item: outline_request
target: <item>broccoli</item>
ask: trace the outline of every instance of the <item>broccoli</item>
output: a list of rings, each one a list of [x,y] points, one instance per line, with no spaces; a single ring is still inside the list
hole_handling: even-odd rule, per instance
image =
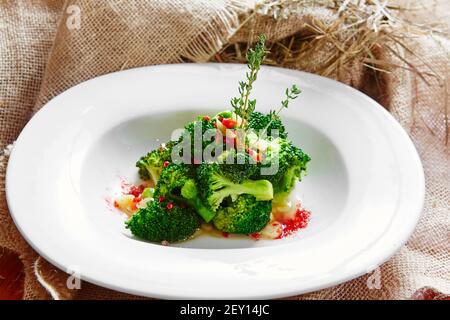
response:
[[[178,202],[185,202],[196,210],[199,215],[207,222],[211,221],[215,214],[216,213],[207,208],[199,197],[196,183],[194,179],[195,170],[193,166],[184,164],[179,164],[171,163],[162,170],[155,192],[155,198],[163,197],[174,200]]]
[[[163,241],[176,242],[185,240],[194,234],[200,226],[200,221],[198,216],[192,208],[181,208],[166,201],[164,202],[152,201],[144,208],[142,208],[126,222],[126,227],[136,236],[154,242],[159,242]]]
[[[235,201],[230,203],[225,206],[220,206],[214,219],[213,218],[213,223],[217,229],[228,233],[247,234],[258,232],[264,228],[267,224],[269,222],[272,209],[272,201],[256,201],[255,196],[244,194],[237,197]]]
[[[260,130],[266,129],[267,136],[271,134],[271,130],[277,129],[279,138],[287,139],[287,133],[285,127],[282,122],[279,116],[272,112],[268,114],[264,114],[256,111],[251,113],[249,121],[248,127],[256,132]]]
[[[256,200],[271,200],[273,197],[273,193],[272,184],[266,180],[254,180],[246,179],[241,182],[233,181],[220,169],[220,165],[216,163],[203,163],[197,169],[197,178],[199,185],[199,190],[201,195],[206,201],[212,210],[216,211],[225,198],[230,197],[234,202],[240,194],[249,194],[254,196]]]
[[[254,159],[251,159],[247,152],[241,152],[237,153],[232,151],[232,162],[229,164],[226,163],[226,157],[231,153],[225,150],[219,158],[220,165],[220,169],[225,176],[229,177],[232,181],[240,183],[245,180],[257,173],[258,167]]]
[[[191,157],[190,157],[194,164],[198,164],[202,162],[203,150],[212,142],[212,138],[208,141],[207,139],[203,139],[203,136],[207,130],[216,130],[212,121],[206,116],[200,117],[196,120],[189,123],[185,126],[184,131],[177,142],[181,143],[185,139],[190,139],[191,149]],[[202,136],[197,138],[202,142],[200,147],[194,143],[196,137],[196,128],[197,128],[201,128],[201,131]],[[200,133],[200,129],[198,129],[198,134]]]
[[[160,196],[175,195],[180,195],[181,189],[184,185],[186,181],[193,178],[195,173],[195,167],[181,163],[179,164],[174,163],[170,163],[161,170],[160,177],[156,186],[155,193],[155,198]]]
[[[256,175],[252,176],[253,179],[267,179],[272,183],[275,194],[284,193],[289,194],[294,187],[297,180],[301,180],[302,173],[306,171],[307,165],[311,158],[299,148],[295,146],[289,140],[277,138],[271,143],[276,143],[278,146],[274,152],[268,151],[266,155],[267,156],[260,165],[260,168],[270,166],[272,161],[278,161],[278,170],[272,175],[262,175],[260,170]]]
[[[162,169],[165,161],[171,161],[171,152],[173,147],[176,143],[175,141],[171,141],[166,144],[162,144],[161,146],[142,157],[136,162],[136,166],[139,170],[138,172],[142,180],[151,180],[155,185],[159,178]]]
[[[190,122],[189,123],[185,125],[185,132],[187,132],[192,135],[193,135],[195,130],[195,126],[197,125],[201,126],[202,130],[202,134],[206,132],[209,129],[215,129],[213,122],[213,121],[210,120],[208,116],[199,116],[197,120]]]
[[[192,179],[185,182],[185,184],[181,190],[181,194],[188,204],[194,208],[197,212],[206,222],[210,222],[214,217],[216,213],[209,208],[203,204],[203,200],[200,198],[196,182]]]
[[[153,180],[156,189],[146,188],[140,196],[146,200],[146,207],[141,209],[127,222],[127,226],[134,235],[155,242],[166,240],[172,242],[185,240],[194,234],[201,224],[201,217],[207,222],[212,222],[218,230],[231,233],[250,234],[261,231],[270,220],[273,203],[285,201],[306,168],[310,157],[290,142],[285,128],[278,114],[288,107],[289,102],[297,98],[301,91],[295,84],[285,90],[285,97],[277,111],[271,111],[267,114],[255,112],[256,102],[250,95],[259,70],[268,51],[265,46],[266,37],[261,34],[255,47],[248,50],[246,57],[248,69],[245,80],[239,82],[239,96],[231,99],[232,111],[222,111],[212,118],[205,116],[201,116],[186,125],[180,138],[176,141],[172,141],[140,158],[136,165],[143,180]],[[211,163],[203,158],[204,150],[212,155]],[[267,172],[270,167],[276,170],[272,175]],[[175,154],[182,157],[181,164]],[[274,135],[274,130],[278,131],[278,136]],[[245,138],[240,134],[245,131]]]

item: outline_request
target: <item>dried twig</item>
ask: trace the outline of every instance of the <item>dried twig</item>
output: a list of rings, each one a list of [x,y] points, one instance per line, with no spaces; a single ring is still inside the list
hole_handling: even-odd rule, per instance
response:
[[[258,32],[254,30],[260,20],[270,15],[274,19],[283,19],[296,14],[300,16],[305,8],[321,7],[333,13],[336,18],[328,22],[313,20],[305,24],[300,32],[281,39],[269,39],[268,44],[271,48],[271,52],[266,59],[266,64],[290,68],[300,69],[340,80],[349,76],[353,66],[363,66],[373,70],[380,94],[382,92],[379,77],[391,73],[394,69],[399,68],[415,73],[425,84],[430,85],[429,78],[436,78],[441,85],[445,86],[447,80],[435,70],[421,57],[408,47],[407,41],[412,35],[435,34],[444,34],[435,27],[417,25],[399,17],[402,11],[419,10],[415,7],[404,7],[390,4],[386,1],[378,0],[287,0],[269,1],[259,1],[254,10],[242,18],[242,22],[232,36],[236,35],[242,28],[247,28],[249,36],[245,42],[230,43],[213,57],[212,61],[245,63],[245,53],[248,47],[252,45],[253,37]],[[397,58],[398,62],[385,60],[373,52],[383,49]],[[445,107],[446,145],[448,141],[448,100]],[[416,65],[408,59],[408,55],[421,62],[421,66]],[[322,52],[318,57],[317,52]]]

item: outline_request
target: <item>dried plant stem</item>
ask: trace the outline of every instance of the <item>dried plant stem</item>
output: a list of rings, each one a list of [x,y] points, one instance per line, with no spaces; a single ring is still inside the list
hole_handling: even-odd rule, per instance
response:
[[[302,14],[304,8],[316,8],[320,7],[334,13],[336,19],[324,20],[310,18],[303,26],[300,31],[281,39],[267,39],[271,52],[266,58],[265,64],[300,69],[340,80],[349,76],[354,65],[369,68],[373,73],[381,96],[382,94],[380,77],[390,73],[397,68],[409,71],[417,75],[420,80],[429,86],[431,78],[437,79],[440,85],[445,87],[445,95],[448,95],[446,84],[447,80],[424,59],[408,46],[408,41],[417,35],[435,35],[446,34],[435,26],[425,26],[412,23],[399,16],[404,11],[412,11],[422,9],[416,6],[406,7],[380,0],[281,0],[277,1],[259,1],[252,11],[242,17],[242,21],[230,37],[236,36],[241,30],[246,29],[247,36],[244,41],[231,43],[227,45],[212,57],[212,61],[245,63],[245,53],[248,48],[253,45],[255,30],[271,14],[273,19],[284,19],[280,12],[290,15]],[[382,58],[373,52],[381,50],[396,58],[398,62]],[[448,143],[448,103],[447,98],[445,108],[446,144]],[[420,66],[412,62],[408,57],[420,62]],[[317,56],[316,52],[321,52],[321,56]]]

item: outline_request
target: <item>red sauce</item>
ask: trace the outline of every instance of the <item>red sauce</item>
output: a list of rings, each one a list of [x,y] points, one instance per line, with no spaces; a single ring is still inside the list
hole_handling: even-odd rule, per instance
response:
[[[130,185],[128,191],[125,191],[124,194],[127,194],[132,195],[137,198],[137,197],[141,197],[140,196],[146,187],[145,185],[138,185],[140,186]]]
[[[254,239],[255,240],[259,240],[261,238],[261,234],[259,233],[253,233],[249,235],[251,236],[250,237]]]
[[[125,195],[132,195],[135,197],[139,197],[147,186],[145,184],[135,185],[131,184],[128,182],[123,178],[121,178],[121,185],[122,193]]]
[[[279,221],[282,227],[282,231],[279,237],[279,239],[286,237],[293,234],[300,229],[306,228],[309,222],[311,213],[305,209],[301,208],[300,204],[298,202],[296,209],[294,217],[289,219],[280,219]]]
[[[280,217],[275,220],[281,224],[281,234],[275,239],[281,239],[291,235],[299,230],[307,227],[309,223],[311,212],[301,207],[300,203],[297,202],[294,216],[288,219]],[[142,193],[147,186],[143,184],[135,186],[129,183],[124,179],[121,179],[121,183],[122,193],[125,195],[130,195],[134,196],[132,207],[132,209],[137,210],[136,204],[142,200]],[[252,239],[257,240],[261,239],[261,234],[257,232],[249,235]],[[112,203],[115,208],[119,208],[119,205],[117,201],[112,201],[106,197],[106,201],[109,205]],[[171,210],[174,205],[171,201],[167,205],[167,209]],[[222,237],[227,238],[230,236],[228,232],[222,232]],[[159,202],[163,202],[167,199],[161,195],[158,199]],[[180,202],[179,207],[184,208],[188,205]],[[273,223],[274,226],[278,223]],[[260,154],[254,154],[257,156]]]
[[[146,184],[134,185],[130,183],[124,178],[120,178],[121,182],[121,187],[123,196],[124,195],[129,195],[133,196],[133,203],[132,203],[130,208],[133,210],[138,210],[137,204],[142,200],[142,194],[144,190],[144,189],[148,187]],[[114,208],[119,208],[120,210],[119,203],[116,201],[111,201],[107,199],[106,200],[108,204],[113,204]]]

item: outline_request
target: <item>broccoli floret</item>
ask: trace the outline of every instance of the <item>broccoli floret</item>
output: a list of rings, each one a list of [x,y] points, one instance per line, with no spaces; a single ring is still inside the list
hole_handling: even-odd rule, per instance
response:
[[[191,149],[191,157],[190,157],[194,164],[198,164],[202,162],[203,151],[213,140],[208,141],[207,139],[203,139],[203,136],[208,129],[216,130],[212,121],[207,117],[199,117],[198,119],[189,123],[185,126],[184,131],[177,142],[181,142],[185,139],[190,139]],[[203,142],[199,146],[194,143],[194,141],[196,138]],[[202,128],[201,129],[201,137],[197,138],[196,135],[200,133],[200,130],[198,129],[198,133],[196,133],[196,128]]]
[[[285,127],[282,122],[279,116],[272,113],[266,114],[259,112],[254,111],[250,116],[249,122],[248,126],[256,132],[258,133],[260,129],[261,130],[267,128],[267,132],[266,130],[267,135],[271,135],[271,130],[277,129],[279,138],[287,139],[287,133]]]
[[[155,192],[155,198],[162,196],[165,198],[170,198],[175,201],[180,202],[185,202],[196,210],[199,215],[207,222],[211,221],[215,214],[216,213],[205,206],[199,196],[194,178],[195,171],[194,167],[190,165],[170,163],[169,165],[162,170]]]
[[[273,193],[272,184],[266,180],[253,180],[247,179],[240,182],[233,181],[228,177],[224,173],[220,168],[220,165],[216,163],[203,163],[197,169],[197,177],[199,184],[199,190],[201,195],[206,201],[212,210],[217,210],[224,199],[230,197],[234,202],[240,194],[249,194],[254,196],[258,201],[269,200],[273,199]]]
[[[206,132],[209,129],[215,129],[213,122],[206,116],[202,117],[199,117],[197,120],[190,122],[184,127],[187,132],[192,135],[194,134],[194,129],[196,125],[201,126],[202,130],[202,134]]]
[[[256,201],[255,196],[244,194],[237,197],[237,199],[233,202],[220,206],[214,219],[213,218],[213,223],[218,230],[230,233],[245,234],[249,234],[261,231],[266,226],[269,221],[272,208],[272,201]]]
[[[273,161],[278,161],[278,170],[272,175],[263,175],[260,170],[251,178],[258,179],[267,179],[272,183],[275,194],[284,193],[289,194],[294,187],[297,180],[301,180],[302,174],[307,170],[307,164],[311,158],[299,148],[294,145],[288,140],[279,138],[271,142],[279,145],[274,152],[268,151],[266,157],[260,167],[269,167]]]
[[[136,166],[139,170],[138,172],[142,180],[151,180],[155,185],[159,178],[162,169],[165,161],[171,161],[171,152],[173,147],[176,143],[175,141],[171,141],[166,144],[162,144],[161,146],[142,157],[137,161]]]
[[[161,171],[160,177],[156,186],[155,193],[155,198],[161,196],[166,196],[171,194],[176,195],[180,195],[181,189],[187,181],[193,178],[195,173],[195,169],[193,166],[184,164],[168,163]]]
[[[248,179],[256,173],[258,169],[257,163],[252,159],[247,152],[240,152],[238,153],[234,152],[231,154],[232,158],[232,162],[229,164],[226,163],[226,157],[230,152],[225,151],[221,160],[223,160],[220,164],[220,169],[223,173],[223,174],[229,178],[234,182],[241,182]]]
[[[159,242],[163,241],[176,242],[185,240],[194,234],[200,226],[200,221],[198,216],[192,208],[181,208],[166,201],[165,202],[151,201],[145,208],[141,208],[137,213],[133,215],[131,219],[126,222],[126,227],[136,236],[152,242]]]

